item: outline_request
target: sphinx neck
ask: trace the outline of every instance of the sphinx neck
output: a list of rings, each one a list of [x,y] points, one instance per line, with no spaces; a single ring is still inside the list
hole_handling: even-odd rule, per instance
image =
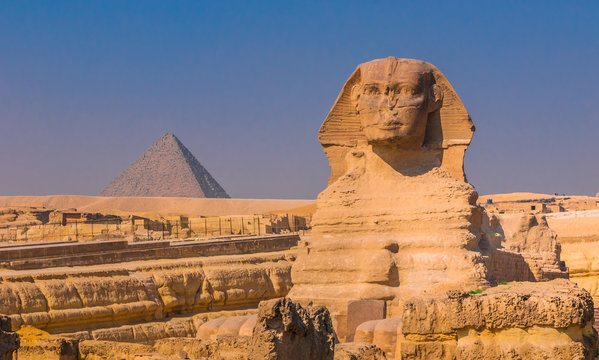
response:
[[[370,151],[396,171],[404,175],[421,175],[433,169],[441,166],[443,156],[442,151],[431,149],[425,147],[411,148],[407,148],[395,145],[369,145]]]

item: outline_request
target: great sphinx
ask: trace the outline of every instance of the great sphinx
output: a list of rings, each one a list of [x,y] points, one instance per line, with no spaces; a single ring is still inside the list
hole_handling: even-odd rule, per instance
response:
[[[317,197],[317,209],[312,221],[312,233],[301,249],[292,270],[293,287],[288,297],[334,309],[348,299],[377,299],[387,301],[387,316],[398,316],[403,303],[412,296],[444,294],[448,290],[472,290],[491,285],[498,280],[536,280],[529,264],[520,255],[501,257],[501,251],[512,251],[497,219],[486,214],[476,203],[478,195],[473,186],[466,182],[463,166],[465,152],[471,141],[475,127],[460,99],[444,75],[434,66],[423,61],[390,57],[360,64],[347,81],[320,129],[319,138],[330,164],[331,172],[327,188]],[[523,230],[516,226],[519,235],[537,226],[536,236],[542,236],[543,250],[550,254],[545,262],[557,269],[554,277],[568,277],[563,268],[559,268],[559,246],[543,219],[534,217]],[[511,265],[511,256],[515,259],[513,275],[501,276],[496,269]]]

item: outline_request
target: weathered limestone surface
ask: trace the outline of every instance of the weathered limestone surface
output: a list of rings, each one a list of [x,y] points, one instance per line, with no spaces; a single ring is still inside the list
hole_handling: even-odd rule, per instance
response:
[[[20,340],[18,334],[12,332],[11,325],[11,319],[5,316],[0,315],[0,360],[13,360],[13,353],[19,348],[20,344]]]
[[[353,336],[357,327],[363,323],[372,320],[384,319],[386,316],[386,303],[382,300],[355,300],[353,301],[349,301],[347,307],[347,314],[346,331],[348,335],[346,341],[354,341]]]
[[[197,331],[196,336],[198,339],[207,340],[214,340],[221,336],[232,336],[251,337],[257,320],[257,314],[249,315],[217,318],[206,323],[200,326]]]
[[[319,139],[329,160],[331,171],[328,187],[318,196],[316,212],[312,220],[312,234],[302,245],[292,269],[293,288],[288,296],[305,304],[325,305],[330,309],[340,340],[347,337],[347,303],[352,300],[377,299],[387,301],[387,316],[400,316],[403,302],[414,296],[443,294],[450,289],[468,290],[492,285],[498,281],[544,280],[568,276],[559,260],[559,248],[542,218],[527,219],[503,230],[499,221],[489,218],[476,203],[478,196],[473,186],[466,182],[463,167],[464,153],[472,138],[474,126],[463,104],[443,74],[433,65],[421,61],[389,57],[361,64],[348,79],[320,130]]]
[[[214,359],[242,360],[265,359],[313,359],[317,360],[326,359],[332,360],[336,339],[328,311],[322,307],[311,307],[305,308],[284,298],[261,301],[257,316],[236,316],[208,321],[204,325],[219,323],[217,333],[207,336],[201,336],[198,328],[198,338],[188,337],[176,337],[157,340],[151,344],[140,344],[121,342],[94,340],[70,339],[54,335],[35,329],[22,332],[27,335],[29,341],[23,352],[19,352],[19,359],[26,360],[44,359],[44,354],[48,354],[50,359],[115,360]],[[339,353],[343,355],[338,359],[355,359],[372,360],[385,358],[380,349],[368,344],[363,344],[359,346],[341,347]],[[251,319],[252,330],[249,336],[222,330],[238,329],[239,325],[223,326],[227,323],[244,323]]]
[[[247,360],[247,353],[250,339],[242,337],[226,336],[220,336],[218,340],[206,341],[196,339],[182,338],[173,338],[160,340],[152,347],[155,355],[169,356],[168,359],[176,358],[177,359],[212,359],[243,360]]]
[[[0,313],[7,314],[13,321],[13,328],[29,325],[52,332],[66,332],[94,328],[112,327],[142,322],[159,321],[174,315],[192,314],[209,311],[255,307],[261,300],[285,296],[290,288],[290,269],[294,256],[293,252],[274,252],[274,253],[220,257],[194,258],[124,264],[117,266],[100,266],[77,269],[53,269],[23,272],[5,272],[0,275]],[[128,328],[120,338],[134,337],[135,328]],[[94,330],[96,337],[102,337],[101,330]]]
[[[328,310],[323,307],[312,307],[304,308],[300,305],[296,304],[285,298],[260,302],[258,316],[249,347],[249,360],[260,360],[277,359],[300,360],[309,359],[318,360],[333,359],[335,342],[335,336],[330,316]]]
[[[336,344],[335,349],[334,360],[386,360],[387,358],[384,351],[374,345],[370,344],[362,343],[346,343],[342,344]]]
[[[548,214],[547,219],[551,228],[558,234],[558,239],[563,248],[562,257],[565,261],[569,269],[571,280],[590,292],[597,307],[599,303],[599,210],[590,210],[588,211],[577,211],[562,213]]]
[[[557,240],[557,235],[550,228],[544,215],[540,214],[517,214],[503,215],[483,214],[482,235],[479,245],[483,254],[488,271],[487,278],[493,283],[509,281],[545,281],[560,278],[569,278],[565,263],[561,259],[561,245]]]
[[[45,339],[37,339],[24,346],[17,355],[20,360],[43,360],[47,359],[66,360],[136,360],[143,359],[147,360],[168,359],[236,359],[243,360],[247,359],[247,350],[249,340],[244,338],[226,337],[221,338],[217,341],[202,341],[192,338],[172,338],[160,339],[152,345],[122,342],[91,340],[71,340],[58,337],[53,337]]]
[[[480,294],[470,294],[459,291],[449,291],[446,296],[423,296],[412,298],[405,303],[403,315],[393,324],[393,319],[381,320],[358,329],[362,331],[361,338],[373,338],[370,342],[384,349],[389,357],[400,359],[444,359],[451,360],[476,359],[594,359],[597,335],[593,328],[593,303],[589,293],[566,280],[560,279],[542,283],[520,282],[490,288]]]
[[[223,238],[205,240],[179,240],[129,242],[124,240],[83,242],[57,242],[49,244],[42,243],[30,244],[13,244],[5,245],[0,248],[0,268],[15,270],[40,269],[53,267],[74,266],[81,266],[161,259],[176,259],[194,257],[259,253],[287,250],[297,245],[299,237],[296,233],[286,235],[272,235],[237,237],[233,239]]]
[[[151,344],[161,339],[175,337],[196,337],[198,330],[206,323],[217,318],[224,318],[241,316],[245,316],[256,313],[258,309],[246,309],[244,310],[236,310],[214,311],[197,314],[192,316],[176,317],[169,320],[158,321],[104,328],[77,331],[57,334],[58,336],[80,340],[88,340],[109,341]]]
[[[37,339],[34,341],[24,341],[20,349],[17,351],[18,359],[25,360],[79,360],[78,342],[75,340],[60,338],[48,338],[46,339]]]
[[[78,348],[79,358],[82,360],[131,360],[135,359],[137,354],[149,353],[152,352],[152,346],[141,344],[125,343],[91,340],[85,340],[78,343]],[[26,359],[29,360],[35,360],[33,359]]]

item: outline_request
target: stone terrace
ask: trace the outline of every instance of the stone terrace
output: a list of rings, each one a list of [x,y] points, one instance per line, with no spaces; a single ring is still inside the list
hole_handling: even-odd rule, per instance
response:
[[[247,254],[263,252],[282,251],[298,245],[299,235],[270,235],[268,236],[257,236],[218,238],[207,240],[197,240],[199,239],[140,242],[114,241],[81,242],[62,242],[8,245],[0,247],[0,267],[13,270],[26,269],[33,269],[66,266],[79,266],[159,259],[169,259],[221,255]]]

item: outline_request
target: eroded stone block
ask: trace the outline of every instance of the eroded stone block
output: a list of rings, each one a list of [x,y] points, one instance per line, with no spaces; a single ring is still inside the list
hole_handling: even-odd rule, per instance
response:
[[[350,342],[354,340],[354,335],[357,327],[366,321],[384,319],[386,310],[386,303],[382,300],[354,300],[348,302],[347,319],[347,332],[346,341]]]

